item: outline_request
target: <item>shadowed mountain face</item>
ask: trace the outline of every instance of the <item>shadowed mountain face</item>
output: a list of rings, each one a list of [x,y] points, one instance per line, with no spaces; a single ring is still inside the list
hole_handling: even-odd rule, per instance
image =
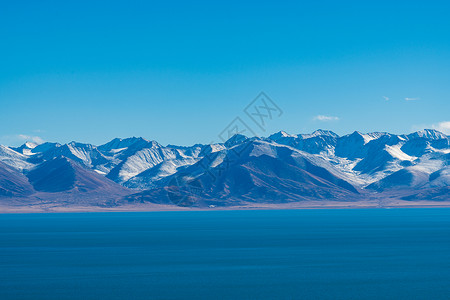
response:
[[[407,189],[417,185],[423,185],[429,181],[429,175],[423,172],[417,171],[410,169],[402,169],[384,178],[383,179],[372,184],[367,187],[369,189],[373,189],[381,192],[382,191],[395,188],[400,189]]]
[[[116,206],[116,201],[125,196],[131,193],[129,190],[86,167],[65,157],[58,157],[35,166],[35,167],[25,171],[25,175],[10,167],[3,164],[0,165],[0,206],[21,207],[26,207],[30,208],[39,207],[46,210],[50,208],[58,208],[83,207],[88,209],[90,207],[107,207]]]
[[[86,169],[77,163],[65,157],[59,157],[45,162],[28,172],[27,176],[30,182],[36,191],[53,193],[58,192],[71,191],[75,191],[83,193],[97,190],[110,191],[112,192],[122,188],[117,184],[91,170]]]
[[[281,198],[289,198],[314,196],[321,197],[316,193],[321,189],[328,189],[328,196],[332,195],[331,191],[357,193],[356,189],[349,183],[336,177],[324,168],[316,165],[300,153],[286,147],[274,146],[268,143],[259,141],[255,141],[235,147],[226,153],[222,163],[211,169],[212,173],[218,174],[217,178],[204,174],[200,177],[205,185],[211,187],[212,196],[218,193],[225,197],[231,195],[235,197],[249,193],[255,197],[267,197],[263,191],[269,191],[273,195],[279,194]]]
[[[285,132],[278,132],[266,138],[248,137],[241,135],[232,136],[226,143],[184,147],[171,145],[163,146],[156,142],[140,138],[117,139],[100,146],[73,142],[63,145],[56,143],[46,143],[39,145],[28,143],[16,148],[0,146],[0,197],[35,197],[41,201],[50,198],[57,202],[60,196],[71,197],[73,204],[82,199],[89,205],[88,199],[97,199],[91,203],[104,203],[101,198],[108,198],[110,203],[126,203],[147,202],[165,204],[192,205],[189,200],[195,198],[198,205],[244,205],[250,203],[288,203],[313,200],[359,201],[369,199],[437,200],[441,201],[450,200],[448,189],[450,185],[450,137],[434,130],[425,130],[406,135],[397,135],[386,133],[364,133],[356,132],[341,137],[330,131],[318,130],[310,134],[289,134]]]
[[[75,171],[68,159],[64,158],[60,158],[45,162],[29,172],[27,176],[33,186],[37,191],[50,192],[58,192],[65,191],[69,190],[73,188],[75,184]]]
[[[1,162],[0,163],[0,196],[9,197],[24,197],[33,194],[33,188],[30,184],[25,176],[21,173],[9,166]]]

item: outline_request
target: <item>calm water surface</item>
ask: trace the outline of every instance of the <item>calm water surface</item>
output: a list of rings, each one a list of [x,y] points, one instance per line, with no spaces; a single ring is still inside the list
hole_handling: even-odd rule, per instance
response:
[[[0,299],[288,299],[450,299],[450,209],[370,209],[362,210],[225,211],[195,212],[97,213],[57,214],[0,214]]]

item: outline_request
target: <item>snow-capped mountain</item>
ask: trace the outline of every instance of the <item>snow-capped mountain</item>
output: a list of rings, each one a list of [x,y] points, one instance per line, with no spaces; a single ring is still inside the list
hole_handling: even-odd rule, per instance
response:
[[[173,186],[174,181],[179,185],[174,188],[182,188],[171,193],[184,193],[183,185],[189,184],[197,187],[196,196],[206,205],[227,206],[231,203],[236,205],[251,202],[259,201],[275,203],[286,203],[305,200],[338,199],[348,201],[357,197],[360,193],[353,185],[337,176],[338,172],[331,172],[326,169],[332,166],[325,161],[318,162],[316,158],[304,152],[298,151],[290,147],[261,140],[250,140],[203,157],[196,163],[182,170],[155,183],[159,188],[129,196],[127,201],[146,201],[153,202],[156,198],[159,203],[168,203],[176,201],[177,196],[164,196]],[[185,195],[188,199],[191,195]]]
[[[223,144],[197,145],[186,147],[171,145],[164,146],[154,141],[136,137],[123,139],[118,138],[99,146],[75,142],[66,144],[52,143],[36,144],[28,143],[16,148],[0,146],[0,192],[0,197],[30,197],[35,194],[44,193],[44,198],[54,193],[69,193],[72,198],[81,197],[84,190],[115,194],[107,198],[122,203],[146,202],[171,204],[167,195],[176,190],[177,196],[189,196],[193,190],[180,188],[195,182],[195,196],[205,205],[233,205],[251,202],[282,203],[315,200],[357,201],[363,199],[436,200],[450,200],[450,137],[440,132],[428,129],[408,134],[398,135],[387,133],[365,133],[356,132],[342,136],[326,130],[318,130],[310,134],[291,134],[281,131],[264,138],[235,135]]]

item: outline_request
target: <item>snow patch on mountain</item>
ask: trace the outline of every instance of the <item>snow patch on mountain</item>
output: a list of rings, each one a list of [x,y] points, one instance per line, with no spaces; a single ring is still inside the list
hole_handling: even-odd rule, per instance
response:
[[[34,164],[28,162],[27,159],[27,155],[19,153],[13,150],[8,147],[1,145],[0,146],[0,161],[14,168],[15,169],[20,171],[32,168]]]
[[[403,161],[405,160],[409,161],[413,161],[417,159],[417,157],[415,157],[408,155],[401,150],[401,148],[402,144],[398,144],[393,146],[387,145],[385,147],[386,151],[395,158],[396,158]]]

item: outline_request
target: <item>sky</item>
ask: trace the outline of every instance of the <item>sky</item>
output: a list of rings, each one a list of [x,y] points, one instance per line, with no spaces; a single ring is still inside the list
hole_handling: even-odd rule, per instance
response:
[[[332,130],[341,135],[357,130],[363,132],[385,131],[393,133],[408,133],[425,128],[434,128],[450,134],[450,3],[445,1],[335,1],[132,1],[0,1],[0,144],[16,146],[26,141],[56,141],[62,143],[77,141],[100,145],[116,137],[140,136],[166,144],[187,145],[220,141],[220,134],[238,118],[255,135],[266,136],[281,129],[291,134],[308,133],[320,128]],[[244,111],[262,91],[280,110],[260,126]]]

